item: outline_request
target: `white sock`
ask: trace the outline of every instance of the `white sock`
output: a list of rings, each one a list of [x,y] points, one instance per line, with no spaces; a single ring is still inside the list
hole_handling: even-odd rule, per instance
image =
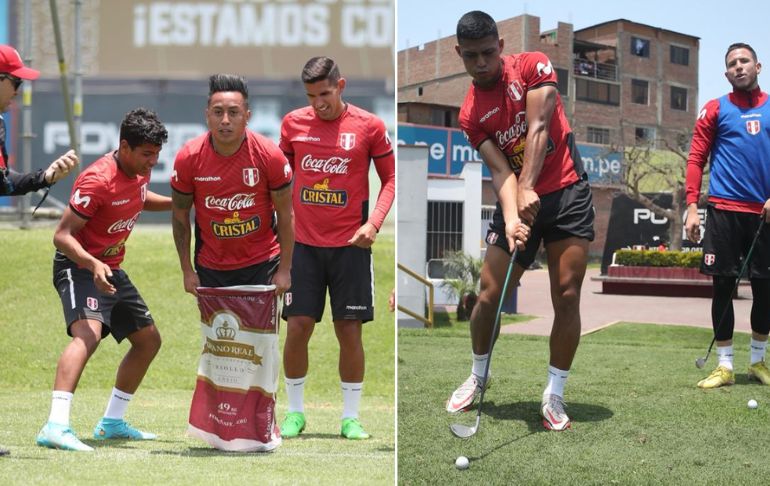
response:
[[[285,382],[286,390],[288,401],[288,412],[297,412],[304,413],[304,387],[306,376],[294,379],[285,377]]]
[[[73,393],[53,390],[52,397],[51,409],[48,421],[68,427],[70,424],[70,413],[73,397]]]
[[[113,387],[111,396],[104,414],[104,418],[117,419],[123,419],[128,405],[134,394],[130,394]]]
[[[764,360],[767,346],[767,340],[763,341],[759,341],[751,338],[750,346],[751,356],[750,364],[754,364]]]
[[[733,345],[718,347],[717,345],[718,366],[723,366],[729,369],[729,370],[733,370]]]
[[[472,369],[472,373],[477,377],[479,381],[483,381],[485,369],[489,358],[489,354],[478,355],[472,352],[473,362]],[[488,376],[491,376],[491,366],[488,372]]]
[[[550,394],[556,395],[563,398],[564,394],[564,387],[569,374],[569,370],[561,370],[549,365],[548,368],[548,380],[547,385],[543,393],[544,396]]]
[[[343,406],[342,419],[349,418],[358,418],[359,405],[362,393],[362,389],[363,383],[357,383],[341,382],[341,387],[343,395]]]

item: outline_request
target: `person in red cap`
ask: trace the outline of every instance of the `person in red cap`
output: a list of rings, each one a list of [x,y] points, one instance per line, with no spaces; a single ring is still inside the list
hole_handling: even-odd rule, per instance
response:
[[[5,142],[6,138],[6,130],[4,118],[0,115],[0,196],[9,195],[20,195],[43,188],[49,187],[62,178],[66,177],[73,168],[78,165],[79,161],[74,151],[69,151],[52,162],[47,169],[41,169],[28,173],[19,173],[12,170],[8,167],[8,155]],[[36,80],[39,76],[39,71],[26,67],[16,49],[8,45],[0,45],[0,113],[6,112],[24,80]]]

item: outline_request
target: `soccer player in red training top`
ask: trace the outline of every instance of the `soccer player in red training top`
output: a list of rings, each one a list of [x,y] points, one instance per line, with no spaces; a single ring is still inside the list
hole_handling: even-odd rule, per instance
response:
[[[364,376],[365,360],[362,339],[362,323],[373,320],[374,280],[371,247],[394,199],[395,185],[395,164],[392,146],[384,123],[374,115],[343,101],[342,96],[346,83],[334,61],[327,57],[314,57],[305,64],[301,75],[309,105],[286,114],[282,123],[280,147],[288,157],[295,171],[296,178],[293,201],[297,222],[297,242],[294,255],[292,287],[284,296],[283,316],[288,322],[283,362],[288,400],[288,413],[281,426],[282,437],[295,437],[305,429],[303,398],[308,364],[308,343],[316,324],[322,318],[328,286],[335,332],[340,346],[339,367],[344,406],[342,414],[341,435],[349,439],[365,439],[369,437],[357,418]],[[383,185],[370,217],[368,173],[372,159]]]
[[[141,108],[128,112],[121,125],[119,149],[96,160],[75,181],[70,201],[55,232],[54,284],[61,298],[68,332],[72,339],[63,352],[58,363],[49,418],[37,437],[37,445],[67,450],[90,451],[94,449],[80,441],[70,427],[70,410],[74,391],[87,362],[103,338],[110,334],[120,343],[125,337],[132,344],[118,368],[114,389],[103,417],[94,430],[94,439],[125,439],[148,440],[157,436],[132,428],[123,418],[127,407],[161,345],[161,339],[150,312],[139,293],[120,266],[125,254],[125,244],[142,210],[167,211],[171,209],[171,199],[148,190],[151,169],[157,164],[159,152],[167,139],[167,131],[154,112]]]
[[[718,366],[708,377],[698,382],[700,388],[708,389],[734,384],[732,335],[734,328],[734,314],[732,295],[739,273],[758,228],[770,221],[770,105],[767,93],[760,90],[757,79],[762,67],[753,48],[747,44],[737,43],[729,46],[725,57],[726,77],[734,89],[731,93],[708,102],[700,112],[695,125],[686,171],[686,199],[688,206],[685,228],[688,238],[695,243],[700,240],[700,219],[697,209],[705,163],[710,159],[711,169],[701,272],[714,278],[711,314],[717,345]],[[770,327],[770,233],[765,225],[760,234],[748,264],[753,300],[750,320],[752,331],[748,377],[770,385],[770,373],[764,361]]]
[[[173,204],[173,234],[183,273],[184,289],[195,295],[197,286],[216,287],[274,284],[279,294],[291,286],[291,265],[294,240],[294,228],[291,194],[292,171],[285,157],[272,141],[247,129],[247,124],[251,114],[248,103],[248,90],[244,79],[239,76],[220,74],[210,76],[208,105],[206,109],[208,132],[186,143],[177,154],[171,183]],[[190,257],[190,243],[191,237],[190,210],[195,205],[196,236],[194,269]]]
[[[471,376],[452,394],[446,406],[448,412],[454,413],[471,407],[481,389],[488,353],[495,316],[514,240],[519,240],[520,247],[509,288],[516,286],[526,268],[531,265],[542,239],[546,250],[555,316],[550,338],[550,359],[547,381],[540,408],[544,426],[551,430],[564,430],[570,426],[570,420],[564,410],[563,389],[578,345],[580,334],[580,293],[587,262],[588,244],[594,238],[593,224],[594,214],[590,187],[558,94],[556,75],[550,61],[542,52],[529,52],[502,56],[503,41],[499,38],[495,21],[485,12],[473,11],[464,15],[457,24],[458,53],[473,81],[461,108],[460,125],[474,148],[478,150],[490,171],[498,202],[486,239],[488,246],[481,273],[480,295],[471,315],[471,330],[473,361]],[[524,249],[520,248],[528,228],[522,228],[522,222],[532,229]]]

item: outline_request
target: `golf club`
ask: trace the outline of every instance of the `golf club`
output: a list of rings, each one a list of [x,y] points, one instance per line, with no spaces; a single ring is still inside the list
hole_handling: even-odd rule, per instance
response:
[[[502,291],[500,298],[489,346],[488,357],[484,373],[484,385],[487,381],[489,368],[496,336],[498,332],[501,316],[503,301],[506,295],[512,271],[518,251],[518,247],[515,247],[510,259]],[[460,438],[467,438],[472,436],[478,431],[482,407],[486,386],[482,386],[476,417],[475,425],[471,427],[461,424],[453,424],[449,426],[454,435]]]
[[[763,227],[765,224],[763,217],[760,222],[746,257],[740,270],[733,289],[731,296],[734,295],[737,290],[741,280],[745,274],[746,271],[753,252]],[[716,336],[721,328],[725,317],[729,308],[729,303],[727,304],[723,312],[718,323],[712,340],[705,356],[696,359],[696,366],[698,369],[702,369],[709,357],[716,339]]]

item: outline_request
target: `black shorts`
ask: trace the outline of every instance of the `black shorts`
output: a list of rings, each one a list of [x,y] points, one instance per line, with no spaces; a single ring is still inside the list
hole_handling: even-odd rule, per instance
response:
[[[284,294],[282,317],[286,319],[290,316],[312,316],[317,323],[322,319],[326,298],[326,290],[328,286],[333,320],[358,320],[365,322],[373,320],[374,274],[372,264],[371,249],[352,246],[327,248],[295,243],[292,265],[292,285],[289,291]]]
[[[541,239],[546,244],[572,237],[577,237],[593,241],[594,237],[593,225],[595,212],[592,201],[592,194],[588,182],[582,179],[577,182],[558,191],[540,197],[541,206],[531,231],[525,250],[518,252],[516,262],[524,268],[528,268],[534,260],[540,245]],[[486,238],[487,245],[496,245],[510,254],[511,252],[505,234],[505,225],[500,204],[498,201]]]
[[[196,271],[198,275],[201,287],[225,287],[243,285],[269,285],[277,269],[281,258],[277,256],[273,258],[244,268],[232,270],[218,270],[197,266]]]
[[[70,329],[71,324],[78,320],[88,319],[102,322],[102,339],[109,334],[119,343],[127,336],[140,329],[152,325],[154,321],[147,306],[136,288],[122,269],[112,269],[113,276],[109,280],[117,290],[114,295],[103,294],[96,288],[91,271],[80,268],[73,262],[57,252],[53,269],[53,283],[61,299],[68,335],[72,336]]]
[[[761,219],[758,214],[722,210],[715,208],[712,204],[708,204],[703,245],[703,256],[700,269],[703,274],[715,276],[737,277],[743,262],[743,258],[747,255]],[[770,278],[770,227],[764,226],[753,251],[746,276],[750,278]]]

